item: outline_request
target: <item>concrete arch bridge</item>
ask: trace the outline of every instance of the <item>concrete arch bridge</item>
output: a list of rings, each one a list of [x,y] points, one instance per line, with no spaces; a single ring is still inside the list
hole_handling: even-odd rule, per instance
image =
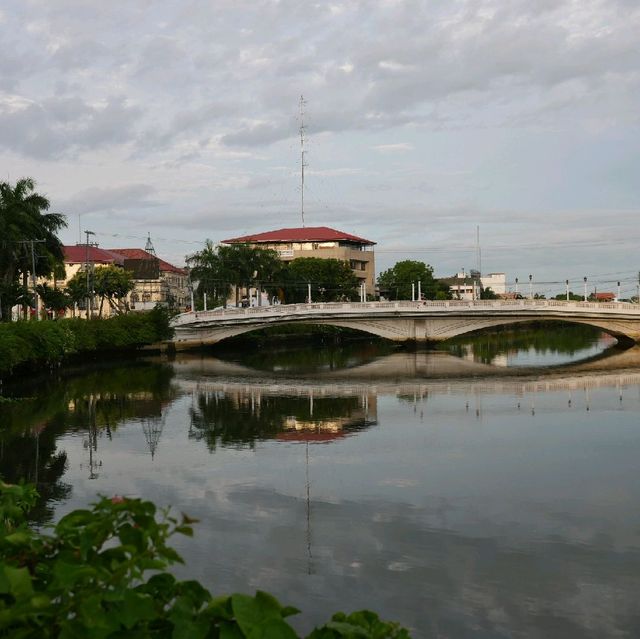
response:
[[[352,328],[398,342],[411,341],[424,342],[441,341],[469,332],[502,325],[545,320],[559,320],[598,327],[614,336],[622,343],[640,342],[640,305],[628,303],[602,303],[528,299],[524,300],[428,301],[424,302],[400,301],[353,303],[318,303],[223,309],[212,311],[183,313],[171,320],[175,333],[173,341],[177,350],[216,343],[228,338],[265,327],[297,323],[309,323]]]

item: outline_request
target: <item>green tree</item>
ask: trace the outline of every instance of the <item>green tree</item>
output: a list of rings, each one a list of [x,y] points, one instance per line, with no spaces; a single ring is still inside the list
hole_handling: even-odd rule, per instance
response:
[[[27,276],[33,270],[30,240],[36,242],[34,252],[37,256],[35,272],[36,276],[47,276],[62,265],[64,260],[63,246],[57,235],[58,231],[67,226],[64,215],[56,213],[47,213],[51,203],[46,197],[35,192],[35,181],[30,178],[22,178],[13,185],[7,182],[0,182],[0,319],[6,321],[10,320],[10,307],[11,287],[21,276],[23,286],[27,286]]]
[[[239,244],[214,246],[211,240],[207,240],[203,249],[187,257],[187,263],[190,267],[192,280],[198,282],[197,293],[198,301],[202,300],[203,292],[207,294],[213,305],[217,303],[225,304],[234,286],[236,295],[236,305],[238,305],[241,291],[244,287],[247,295],[249,287],[254,286],[259,290],[271,284],[283,268],[276,251]]]
[[[50,286],[46,283],[36,286],[37,292],[41,299],[45,310],[55,313],[65,309],[72,305],[72,303],[68,295],[64,291]]]
[[[94,292],[100,298],[99,317],[101,317],[105,300],[108,302],[109,306],[119,314],[128,310],[127,306],[122,307],[122,301],[134,287],[134,283],[132,277],[132,273],[112,265],[96,268],[94,275]]]
[[[86,301],[88,295],[86,281],[86,275],[84,272],[78,271],[66,284],[65,292],[69,299],[72,310],[75,317],[75,307],[83,305]]]
[[[583,295],[579,295],[574,293],[570,291],[569,294],[569,301],[583,301],[584,298]],[[566,301],[567,297],[566,293],[561,293],[563,294],[559,294],[555,295],[553,299],[561,301]]]
[[[449,286],[433,278],[433,267],[420,261],[410,260],[404,260],[397,263],[391,268],[382,272],[378,278],[378,284],[381,294],[388,299],[397,300],[411,300],[412,283],[415,284],[415,292],[417,296],[417,283],[420,282],[421,293],[424,299],[450,299]]]
[[[358,280],[347,262],[336,259],[310,258],[297,258],[289,262],[282,274],[284,296],[287,303],[296,303],[305,302],[308,297],[308,285],[311,285],[312,301],[336,301],[357,299]]]
[[[483,289],[482,288],[480,295],[480,299],[491,300],[498,299],[498,295],[490,288],[492,287],[488,287]]]

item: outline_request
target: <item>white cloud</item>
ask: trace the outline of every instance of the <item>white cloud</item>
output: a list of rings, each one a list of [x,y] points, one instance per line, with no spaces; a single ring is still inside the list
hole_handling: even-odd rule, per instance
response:
[[[381,152],[397,152],[410,151],[414,149],[413,145],[409,143],[394,143],[390,144],[386,144],[376,145],[371,148]]]
[[[147,220],[153,202],[153,222],[195,239],[224,227],[227,233],[298,222],[299,180],[298,98],[306,95],[309,218],[377,239],[380,247],[401,237],[414,239],[416,224],[439,224],[447,243],[478,221],[501,220],[491,229],[500,243],[559,229],[570,238],[573,231],[564,221],[583,215],[589,233],[599,236],[604,220],[618,219],[621,210],[640,211],[640,190],[635,174],[639,136],[637,106],[640,102],[639,4],[626,0],[512,0],[476,0],[360,3],[218,2],[213,4],[180,2],[88,3],[78,0],[6,0],[0,15],[0,159],[12,175],[32,174],[64,203],[80,206],[73,193],[104,207],[126,205],[131,226]],[[550,269],[562,256],[541,248],[541,264]],[[495,256],[509,261],[490,265],[497,270],[518,268],[517,257]],[[634,237],[636,226],[627,220],[619,228],[625,237]],[[126,191],[131,185],[147,185],[149,193]],[[622,262],[627,258],[612,250],[612,260]]]

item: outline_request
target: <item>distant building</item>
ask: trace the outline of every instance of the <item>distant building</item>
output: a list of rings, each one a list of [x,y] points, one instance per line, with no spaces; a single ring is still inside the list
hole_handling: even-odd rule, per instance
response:
[[[124,269],[132,272],[135,286],[128,299],[131,310],[150,310],[157,304],[182,309],[186,308],[190,302],[188,270],[177,267],[163,260],[146,250],[137,248],[114,248],[107,251],[115,256],[121,257]]]
[[[375,242],[328,227],[302,227],[300,228],[287,228],[223,240],[222,244],[246,244],[251,246],[275,250],[283,261],[288,262],[301,257],[332,258],[347,262],[360,282],[365,283],[367,292],[373,294],[375,287],[375,260],[373,248]]]
[[[189,304],[190,296],[188,286],[188,272],[184,269],[175,266],[142,249],[102,249],[94,245],[78,244],[63,247],[64,252],[65,278],[54,283],[62,289],[76,273],[111,265],[117,266],[132,272],[135,286],[129,295],[127,301],[131,310],[150,310],[158,303],[183,309]],[[79,308],[84,308],[82,302]]]
[[[445,278],[439,278],[440,281],[448,285],[453,299],[470,300],[479,299],[481,294],[482,286],[480,274],[478,271],[472,269],[468,274],[463,270],[459,272],[454,276]]]
[[[506,273],[490,273],[480,277],[482,289],[486,289],[490,288],[496,295],[502,295],[506,293]]]
[[[596,292],[589,297],[590,301],[602,302],[609,302],[616,301],[616,295],[611,292]]]

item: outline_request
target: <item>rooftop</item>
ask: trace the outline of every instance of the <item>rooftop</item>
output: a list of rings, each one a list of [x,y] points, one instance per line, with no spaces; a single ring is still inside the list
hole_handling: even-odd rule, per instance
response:
[[[110,253],[121,256],[125,259],[136,259],[140,260],[157,259],[159,263],[159,269],[163,272],[173,272],[181,274],[186,274],[186,270],[175,266],[140,248],[115,248],[107,250]]]
[[[375,242],[341,231],[327,227],[300,227],[298,228],[285,228],[267,232],[249,235],[223,240],[223,244],[254,243],[287,242],[313,242],[344,241],[368,245],[375,245]]]
[[[76,244],[78,245],[63,245],[64,257],[65,262],[75,264],[89,262],[103,264],[117,264],[122,265],[124,260],[122,256],[100,248],[90,245]]]

